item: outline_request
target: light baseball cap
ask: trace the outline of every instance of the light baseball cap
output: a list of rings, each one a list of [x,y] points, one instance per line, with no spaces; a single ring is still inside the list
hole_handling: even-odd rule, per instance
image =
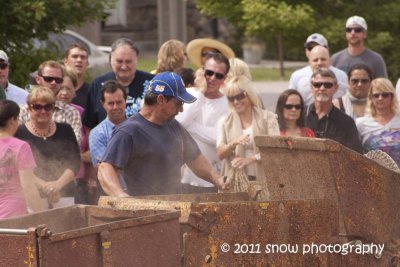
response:
[[[326,38],[322,35],[318,33],[314,33],[309,36],[308,37],[304,45],[304,47],[307,47],[307,45],[313,42],[326,48],[328,48],[328,42]]]
[[[346,28],[348,28],[354,25],[357,25],[361,27],[365,30],[367,30],[367,24],[364,18],[359,16],[353,16],[349,18],[348,19],[346,23]]]
[[[8,63],[8,57],[6,53],[2,50],[0,50],[0,60],[2,60],[6,63]]]

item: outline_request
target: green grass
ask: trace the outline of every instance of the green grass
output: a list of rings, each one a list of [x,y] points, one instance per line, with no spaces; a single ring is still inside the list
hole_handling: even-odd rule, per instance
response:
[[[285,69],[284,73],[284,77],[285,78],[281,79],[280,74],[280,70],[276,68],[275,68],[274,68],[253,67],[252,69],[251,67],[251,72],[253,81],[273,81],[284,80],[288,80],[295,69]]]
[[[274,68],[253,67],[251,70],[253,81],[276,81],[281,80],[280,75],[280,70],[275,68]],[[151,71],[155,69],[156,67],[156,61],[153,59],[144,58],[140,58],[139,60],[138,69],[145,71]],[[285,76],[283,80],[287,80],[291,77],[290,76],[295,69],[292,69],[289,68],[285,69]],[[192,64],[190,63],[186,66],[195,69],[197,68]]]

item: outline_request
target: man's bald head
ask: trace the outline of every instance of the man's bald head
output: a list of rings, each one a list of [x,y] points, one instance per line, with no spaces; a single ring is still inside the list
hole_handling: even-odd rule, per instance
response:
[[[326,48],[322,46],[318,45],[311,50],[309,56],[309,63],[313,71],[322,67],[327,68],[330,66],[330,57],[329,50]]]

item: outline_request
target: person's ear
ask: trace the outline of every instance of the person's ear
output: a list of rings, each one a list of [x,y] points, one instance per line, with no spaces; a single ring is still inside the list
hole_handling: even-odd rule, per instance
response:
[[[157,102],[158,104],[162,104],[166,102],[166,100],[164,96],[160,94],[160,95],[157,96]]]

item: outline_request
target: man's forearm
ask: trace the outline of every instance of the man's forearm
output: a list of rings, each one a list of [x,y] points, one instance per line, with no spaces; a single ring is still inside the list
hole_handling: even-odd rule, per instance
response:
[[[109,163],[105,162],[101,163],[100,164],[98,170],[98,177],[100,184],[102,187],[105,193],[110,196],[122,197],[129,196],[122,188],[120,184],[118,173],[114,166]]]
[[[188,164],[188,165],[193,172],[199,177],[214,184],[215,185],[217,185],[217,181],[219,177],[219,175],[212,167],[212,166],[208,160],[202,154],[194,160],[189,163]]]

